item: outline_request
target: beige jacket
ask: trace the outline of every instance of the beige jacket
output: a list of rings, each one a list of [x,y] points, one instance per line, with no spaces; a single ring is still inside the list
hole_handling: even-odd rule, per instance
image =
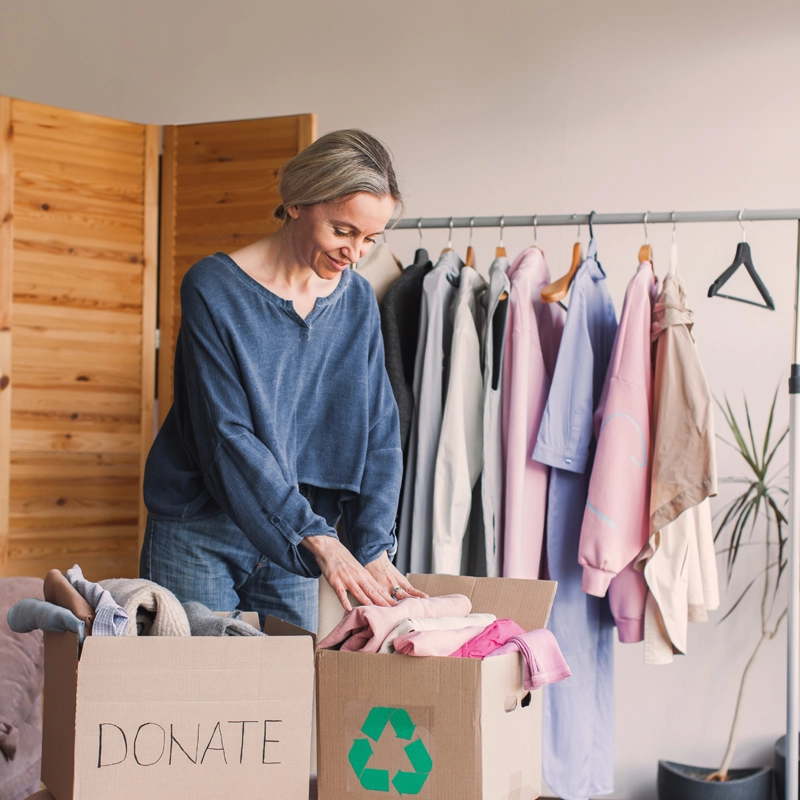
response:
[[[402,266],[387,244],[382,243],[374,246],[364,259],[356,263],[355,270],[367,280],[374,289],[379,304],[390,287],[400,276],[403,271]]]
[[[454,327],[450,357],[448,385],[435,463],[433,504],[432,573],[461,575],[464,540],[470,517],[473,489],[481,472],[483,460],[483,388],[480,332],[484,329],[485,311],[480,299],[488,287],[475,268],[463,267],[460,272],[459,286],[454,305]]]
[[[718,580],[709,502],[707,498],[717,493],[717,472],[712,398],[691,331],[694,316],[686,304],[685,286],[672,267],[655,306],[653,315],[652,338],[656,348],[653,413],[653,465],[650,508],[651,537],[638,560],[637,567],[643,571],[650,591],[645,622],[645,663],[656,664],[671,663],[673,652],[686,653],[688,621],[705,621],[708,611],[719,606]]]

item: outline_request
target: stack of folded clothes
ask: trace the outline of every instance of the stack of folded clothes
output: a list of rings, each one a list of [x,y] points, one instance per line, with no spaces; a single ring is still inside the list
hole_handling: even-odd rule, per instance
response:
[[[525,688],[530,690],[568,678],[571,672],[551,631],[543,628],[527,632],[511,619],[498,619],[492,614],[472,613],[471,601],[464,595],[456,594],[425,598],[407,598],[390,607],[374,606],[360,606],[347,613],[333,631],[318,644],[318,650],[334,649],[343,651],[428,657],[432,656],[482,659],[518,651],[523,658]]]
[[[76,565],[63,574],[57,569],[49,571],[44,582],[44,599],[29,597],[19,601],[8,611],[8,625],[16,634],[39,630],[60,632],[71,631],[77,635],[81,645],[86,636],[261,636],[265,635],[240,618],[241,611],[231,612],[228,617],[221,617],[198,602],[181,603],[171,591],[149,580],[121,578],[92,582],[84,577],[80,567]]]

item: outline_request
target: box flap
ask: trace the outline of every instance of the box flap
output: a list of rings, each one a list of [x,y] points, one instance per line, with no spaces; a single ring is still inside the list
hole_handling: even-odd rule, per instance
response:
[[[313,644],[307,637],[252,637],[245,636],[183,637],[113,637],[91,636],[86,638],[81,657],[77,688],[78,701],[87,700],[101,702],[112,697],[127,701],[146,698],[150,701],[163,702],[169,701],[192,702],[200,698],[214,697],[219,701],[236,700],[253,696],[253,687],[269,692],[278,674],[292,675],[309,672],[313,675]],[[157,670],[160,679],[153,679]]]
[[[484,734],[482,739],[483,775],[483,800],[507,800],[511,798],[538,798],[541,794],[542,770],[542,690],[526,691],[523,684],[523,660],[519,653],[511,653],[495,658],[487,658],[482,663],[481,718]]]
[[[258,613],[250,611],[243,611],[241,614],[240,619],[258,630],[260,629],[260,623]],[[219,611],[215,611],[214,614],[219,617],[225,619],[229,617],[231,612]]]
[[[78,637],[72,632],[59,633],[46,631],[44,635],[44,652],[45,668],[42,753],[42,777],[55,795],[66,800],[71,800],[73,796],[75,766],[74,765],[78,660]]]
[[[452,594],[463,594],[471,599],[473,613],[493,613],[499,618],[511,618],[527,631],[546,627],[556,592],[557,582],[502,578],[478,578],[465,576],[412,574],[407,577],[414,587],[432,596]]]
[[[281,619],[270,615],[266,615],[263,632],[271,636],[311,636],[314,646],[316,646],[316,636],[312,633],[300,627]]]

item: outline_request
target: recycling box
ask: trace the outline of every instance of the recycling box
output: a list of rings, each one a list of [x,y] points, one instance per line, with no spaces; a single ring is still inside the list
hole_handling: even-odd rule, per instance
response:
[[[359,653],[325,650],[317,652],[317,763],[319,800],[377,800],[384,797],[410,796],[424,800],[533,800],[541,795],[542,692],[524,690],[522,656],[513,653],[484,660]],[[493,613],[498,619],[511,618],[528,631],[546,626],[556,590],[555,582],[434,575],[411,575],[411,584],[433,596],[460,593],[471,598],[473,612]]]
[[[283,800],[308,800],[314,677],[313,639],[306,631],[268,616],[265,628],[270,637],[86,637],[79,659],[77,637],[72,633],[45,633],[45,680],[42,779],[56,800],[215,800],[222,798],[267,797]]]

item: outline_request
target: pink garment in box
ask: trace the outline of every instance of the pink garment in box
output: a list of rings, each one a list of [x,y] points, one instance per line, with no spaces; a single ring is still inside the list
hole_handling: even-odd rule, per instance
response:
[[[477,658],[482,659],[503,645],[513,636],[517,636],[525,633],[524,629],[512,620],[508,619],[500,619],[488,626],[484,631],[455,651],[451,653],[451,657],[466,658]]]
[[[471,611],[471,601],[464,595],[457,594],[426,598],[407,598],[390,607],[376,606],[360,606],[347,613],[333,631],[318,644],[317,649],[332,649],[341,644],[341,651],[377,653],[386,638],[400,621],[408,618],[451,617],[455,616],[466,617]]]
[[[527,690],[537,689],[547,684],[559,682],[571,676],[571,672],[552,632],[545,628],[531,631],[518,636],[512,636],[506,644],[492,652],[486,657],[494,657],[513,652],[521,652],[525,664],[524,685]]]
[[[464,628],[453,630],[423,631],[417,631],[399,636],[394,640],[394,648],[396,653],[413,656],[423,657],[432,656],[447,657],[483,632],[487,626],[479,624]]]

